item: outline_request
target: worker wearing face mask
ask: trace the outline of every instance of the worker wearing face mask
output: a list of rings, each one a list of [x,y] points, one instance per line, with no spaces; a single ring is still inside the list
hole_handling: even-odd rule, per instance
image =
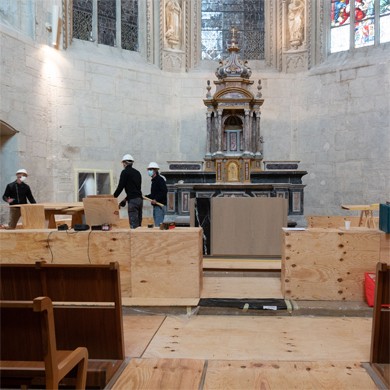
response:
[[[13,182],[8,184],[4,193],[3,198],[4,201],[11,205],[27,204],[29,200],[29,203],[35,204],[36,202],[32,194],[30,187],[25,182],[28,175],[26,169],[19,169],[16,173],[16,180]],[[18,207],[11,207],[8,228],[11,229],[15,229],[21,215],[20,208]]]
[[[147,170],[148,174],[151,178],[151,193],[147,196],[151,201],[153,208],[153,216],[154,224],[157,228],[162,223],[163,223],[166,211],[167,197],[167,192],[168,192],[165,180],[159,173],[159,166],[156,162],[152,162],[148,165]]]

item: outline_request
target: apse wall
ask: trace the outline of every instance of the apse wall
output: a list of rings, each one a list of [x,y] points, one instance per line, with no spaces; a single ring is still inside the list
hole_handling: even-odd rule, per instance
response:
[[[38,202],[76,200],[75,176],[77,169],[111,170],[115,188],[121,169],[120,158],[125,153],[131,153],[135,159],[135,166],[143,173],[143,191],[148,194],[150,185],[145,168],[150,161],[157,161],[165,170],[168,161],[187,160],[202,160],[205,154],[206,134],[206,108],[203,103],[206,93],[207,80],[211,81],[214,90],[215,70],[218,64],[181,73],[164,72],[144,61],[139,54],[77,40],[66,50],[56,50],[46,45],[39,45],[5,26],[1,26],[1,99],[0,118],[20,132],[11,137],[1,137],[1,191],[12,180],[16,169],[23,167],[30,171],[29,183]],[[305,178],[305,214],[338,214],[342,203],[366,204],[389,200],[390,184],[389,67],[389,45],[374,49],[362,50],[354,54],[335,55],[320,66],[303,73],[286,74],[251,63],[254,95],[258,79],[262,80],[264,104],[262,108],[261,129],[264,140],[264,160],[300,160],[300,168],[309,171]],[[2,206],[2,224],[7,210]]]

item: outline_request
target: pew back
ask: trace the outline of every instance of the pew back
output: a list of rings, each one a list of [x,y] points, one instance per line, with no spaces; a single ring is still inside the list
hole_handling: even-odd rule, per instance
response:
[[[38,262],[34,264],[0,264],[0,300],[32,300],[38,296],[48,296],[53,302],[54,319],[56,326],[57,348],[63,350],[72,350],[80,346],[88,349],[90,361],[88,371],[93,366],[92,361],[97,360],[110,362],[107,367],[118,369],[125,359],[120,283],[119,263],[114,263],[97,265],[93,264],[48,264],[44,262]],[[104,367],[99,369],[104,378],[99,380],[107,381],[111,375],[106,371],[103,376]]]

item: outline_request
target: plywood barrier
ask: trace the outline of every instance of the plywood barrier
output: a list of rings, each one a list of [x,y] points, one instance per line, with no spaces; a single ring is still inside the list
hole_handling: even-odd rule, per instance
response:
[[[390,234],[386,234],[386,233],[381,235],[380,246],[380,256],[379,261],[389,264],[390,264]]]
[[[310,215],[306,217],[308,228],[341,228],[345,226],[345,221],[351,221],[351,227],[358,227],[360,218],[359,216],[343,216],[339,215],[335,216],[328,216]],[[377,227],[379,222],[379,217],[373,217]]]
[[[282,268],[281,279],[282,291],[285,299],[308,300],[333,300],[364,301],[364,273],[374,271],[380,255],[380,240],[383,233],[378,230],[365,228],[351,228],[351,230],[339,229],[326,229],[314,228],[301,231],[284,229],[282,251]]]
[[[176,228],[172,230],[165,230],[142,228],[132,231],[131,259],[132,265],[132,295],[136,297],[184,298],[199,297],[203,278],[202,249],[202,233],[200,228]],[[183,286],[179,290],[178,286]]]
[[[215,197],[211,199],[210,213],[211,223],[211,254],[214,256],[281,256],[281,236],[280,232],[282,227],[287,227],[288,201],[284,198],[240,197]]]
[[[200,228],[177,228],[165,231],[157,229],[139,228],[135,230],[121,229],[109,231],[59,231],[46,229],[0,230],[0,262],[5,263],[34,263],[38,261],[61,264],[107,264],[115,261],[119,263],[121,272],[121,289],[123,302],[128,298],[200,298],[202,279],[202,236]]]

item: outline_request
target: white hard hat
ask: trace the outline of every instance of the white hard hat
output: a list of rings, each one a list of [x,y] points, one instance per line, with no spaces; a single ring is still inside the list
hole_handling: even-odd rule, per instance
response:
[[[159,165],[155,162],[150,162],[147,169],[160,169]]]
[[[134,161],[133,157],[129,154],[125,154],[122,158],[122,162],[125,161]]]
[[[24,175],[28,176],[28,174],[26,170],[27,169],[20,169],[16,172],[16,176],[18,174],[26,174]]]

